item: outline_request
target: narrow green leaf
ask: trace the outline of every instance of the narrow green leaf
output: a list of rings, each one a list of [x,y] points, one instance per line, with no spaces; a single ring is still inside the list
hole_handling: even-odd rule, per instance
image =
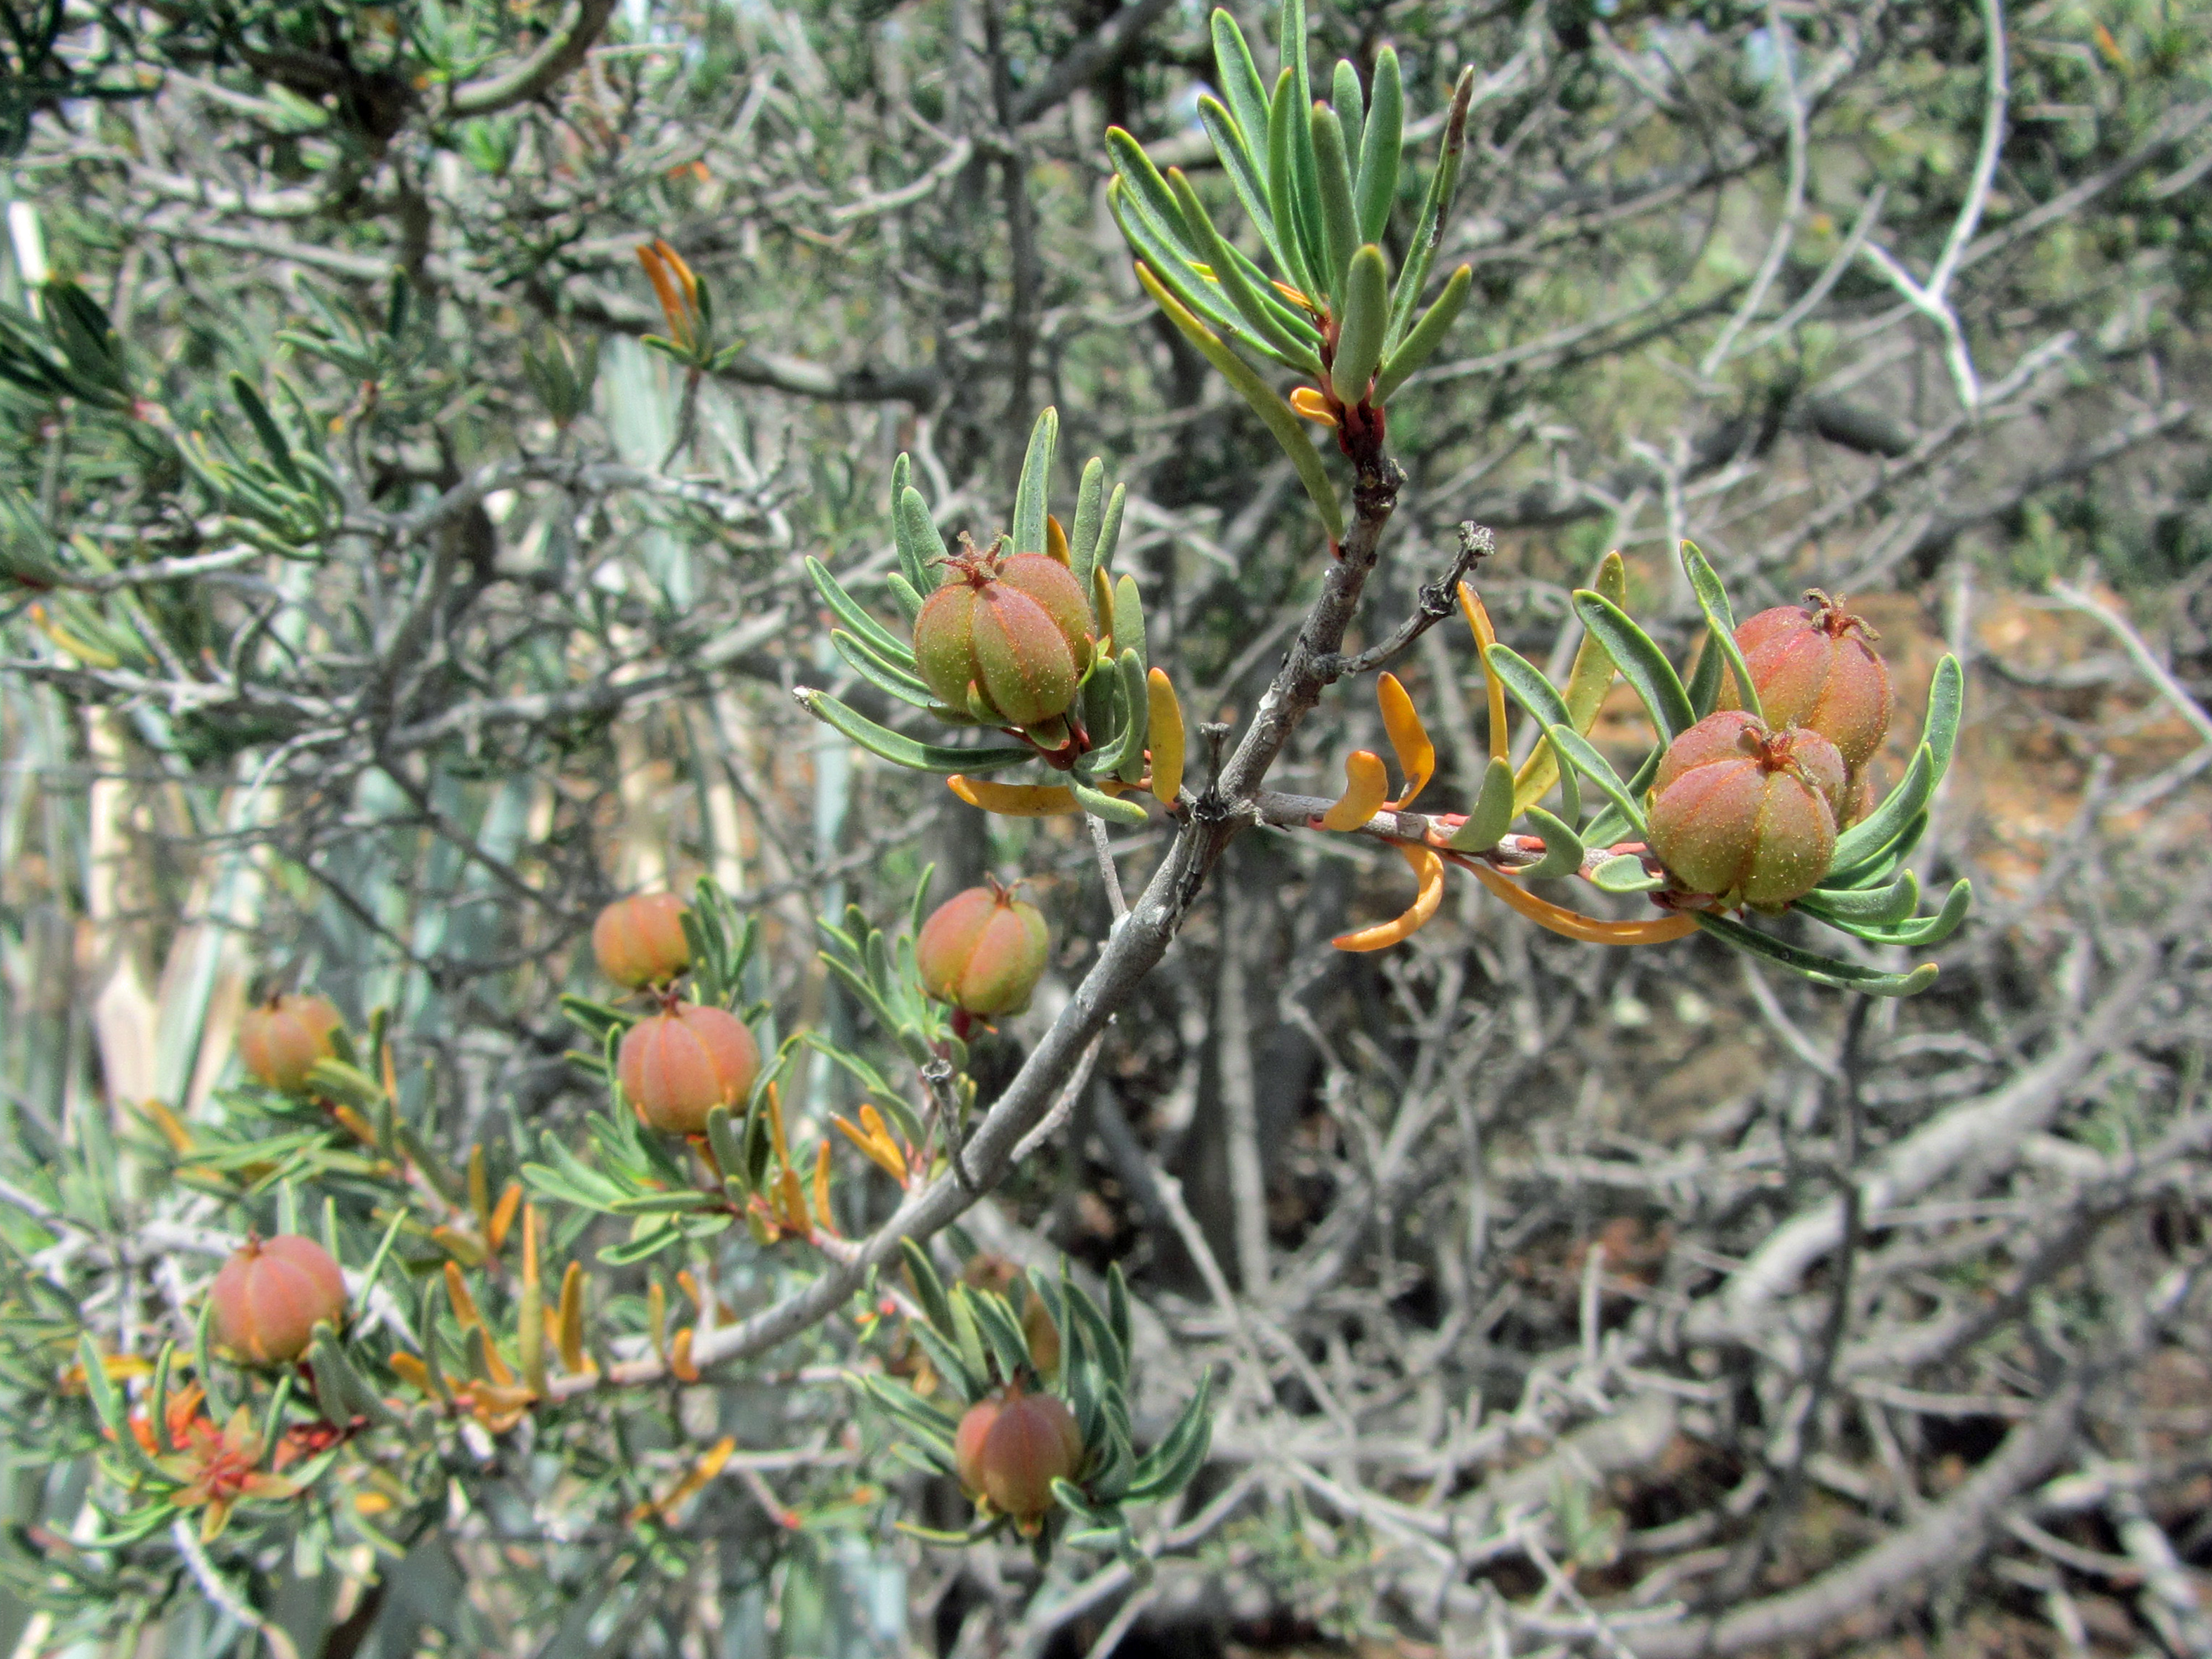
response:
[[[1572,730],[1572,718],[1559,694],[1540,671],[1504,644],[1493,644],[1486,655],[1508,692],[1547,732],[1555,726]],[[1560,787],[1565,816],[1571,819],[1580,816],[1580,793],[1574,768],[1555,764],[1545,785],[1555,779]],[[1538,798],[1516,787],[1516,804],[1522,811],[1530,811]]]
[[[1365,105],[1357,69],[1349,60],[1340,59],[1334,71],[1330,102],[1340,124],[1347,156],[1357,159],[1362,152],[1362,137],[1365,119]]]
[[[1012,529],[1014,554],[1045,552],[1047,503],[1059,429],[1057,409],[1048,405],[1036,416],[1017,486]]]
[[[1118,178],[1109,182],[1108,195],[1109,210],[1138,257],[1139,266],[1153,270],[1163,286],[1170,291],[1182,305],[1217,330],[1272,356],[1275,349],[1253,333],[1211,276],[1199,275],[1189,258],[1177,252],[1133,205],[1132,196]]]
[[[1206,258],[1194,238],[1170,187],[1139,142],[1121,127],[1109,127],[1105,136],[1109,158],[1133,205],[1147,217],[1152,228],[1184,259],[1195,263]]]
[[[246,415],[271,465],[295,489],[305,489],[306,483],[295,459],[292,447],[257,390],[240,374],[234,373],[230,378],[234,397]]]
[[[194,1379],[203,1389],[209,1415],[216,1423],[226,1422],[231,1413],[232,1402],[215,1365],[212,1337],[213,1304],[210,1298],[204,1300],[198,1318],[194,1323]]]
[[[1229,110],[1219,100],[1202,93],[1198,100],[1199,116],[1241,205],[1252,221],[1267,252],[1283,266],[1261,154],[1254,150]],[[1265,146],[1264,125],[1258,132],[1259,142]]]
[[[1217,66],[1217,79],[1229,112],[1249,152],[1256,155],[1267,142],[1268,100],[1267,90],[1242,31],[1234,16],[1226,9],[1216,8],[1211,15],[1210,26]]]
[[[1674,668],[1655,641],[1614,603],[1591,590],[1578,590],[1571,601],[1587,629],[1604,647],[1622,675],[1638,692],[1666,743],[1695,724],[1688,696]]]
[[[1181,169],[1170,169],[1167,179],[1219,288],[1245,323],[1282,356],[1297,362],[1307,372],[1317,376],[1322,371],[1318,355],[1278,322],[1263,296],[1249,283]]]
[[[979,1388],[987,1382],[991,1372],[972,1308],[969,1293],[964,1285],[957,1285],[950,1288],[948,1298],[951,1319],[951,1334],[957,1346],[960,1356]]]
[[[1109,1265],[1107,1278],[1108,1299],[1105,1312],[1107,1326],[1115,1341],[1109,1376],[1117,1386],[1127,1382],[1128,1358],[1133,1348],[1131,1304],[1125,1278],[1118,1261]]]
[[[106,1371],[103,1360],[89,1333],[80,1335],[77,1358],[94,1411],[118,1450],[133,1470],[170,1486],[176,1483],[147,1454],[129,1425],[127,1404]]]
[[[1103,461],[1094,456],[1087,462],[1080,476],[1074,514],[1066,532],[1071,569],[1088,603],[1091,587],[1090,574],[1103,512],[1104,490],[1104,468]]]
[[[1224,375],[1267,425],[1294,466],[1334,545],[1342,540],[1345,520],[1332,483],[1298,417],[1265,381],[1164,288],[1147,266],[1139,266],[1139,277],[1170,318],[1215,368]]]
[[[923,596],[901,573],[894,571],[885,574],[885,585],[910,626],[918,618],[925,602]]]
[[[1624,854],[1606,860],[1593,867],[1589,879],[1601,890],[1617,894],[1636,894],[1663,890],[1668,884],[1664,877],[1648,874],[1644,861],[1638,855]]]
[[[1318,306],[1326,304],[1327,292],[1318,275],[1325,264],[1316,203],[1301,195],[1297,151],[1306,128],[1304,103],[1298,102],[1294,72],[1286,66],[1278,77],[1269,110],[1267,161],[1269,197],[1275,208],[1279,252],[1288,261],[1287,281]]]
[[[1601,752],[1583,736],[1564,725],[1547,727],[1547,736],[1556,750],[1607,796],[1638,839],[1648,839],[1648,829],[1637,800]]]
[[[1904,780],[1870,814],[1839,836],[1830,866],[1832,872],[1860,863],[1889,846],[1923,809],[1933,792],[1936,777],[1933,752],[1929,744],[1922,743]]]
[[[1114,583],[1113,640],[1117,652],[1134,651],[1139,658],[1139,675],[1149,662],[1144,613],[1139,592],[1133,575],[1124,573]]]
[[[1355,406],[1369,398],[1371,380],[1379,366],[1388,319],[1388,276],[1381,248],[1369,243],[1358,248],[1350,258],[1342,300],[1338,341],[1331,368],[1331,385],[1340,402]]]
[[[899,495],[896,510],[896,537],[903,574],[916,592],[926,599],[940,585],[943,562],[948,556],[946,547],[934,524],[927,505],[919,491],[908,487]]]
[[[992,1292],[971,1292],[966,1285],[955,1288],[954,1297],[967,1296],[977,1325],[998,1361],[1000,1377],[1010,1382],[1031,1366],[1031,1358],[1024,1333],[1005,1299]]]
[[[1697,598],[1710,625],[1717,625],[1722,631],[1732,635],[1736,625],[1729,599],[1717,572],[1695,544],[1686,540],[1682,543],[1679,556]]]
[[[1545,853],[1536,864],[1517,872],[1522,878],[1532,880],[1561,878],[1577,873],[1584,856],[1584,843],[1571,826],[1541,807],[1531,806],[1523,814],[1545,842]]]
[[[1150,820],[1145,809],[1136,799],[1109,795],[1072,778],[1068,786],[1077,800],[1085,811],[1105,821],[1134,827],[1145,824]]]
[[[1395,294],[1389,341],[1392,347],[1407,337],[1448,217],[1464,149],[1468,115],[1474,88],[1474,71],[1471,66],[1464,70],[1455,84],[1437,167],[1431,177]]]
[[[170,1434],[167,1422],[171,1375],[176,1351],[174,1341],[165,1341],[158,1353],[147,1397],[147,1417],[158,1453],[173,1455],[178,1449]]]
[[[1118,483],[1109,494],[1096,547],[1091,556],[1091,568],[1110,568],[1111,559],[1116,547],[1126,505],[1127,486]]]
[[[1120,774],[1125,781],[1134,783],[1141,775],[1149,714],[1145,665],[1134,650],[1122,650],[1110,671],[1115,683],[1115,708],[1118,725],[1112,741],[1085,758],[1090,774],[1097,778]]]
[[[859,605],[821,561],[809,555],[803,564],[819,596],[839,620],[892,664],[911,674],[914,660],[910,648]]]
[[[1146,774],[1146,747],[1149,740],[1150,698],[1146,684],[1147,667],[1142,657],[1133,650],[1121,651],[1119,665],[1125,702],[1130,711],[1125,733],[1125,745],[1115,769],[1123,782],[1134,786]]]
[[[1510,828],[1514,814],[1515,782],[1512,769],[1505,759],[1493,756],[1489,762],[1480,793],[1465,822],[1447,843],[1453,850],[1473,854],[1486,853],[1495,847]]]
[[[1693,715],[1701,720],[1716,711],[1724,660],[1723,653],[1708,638],[1703,649],[1699,651],[1695,668],[1686,688],[1691,699]]]
[[[1913,817],[1896,839],[1852,864],[1833,863],[1816,890],[1853,891],[1882,885],[1893,879],[1904,860],[1917,848],[1927,829],[1928,815],[1924,810]]]
[[[1573,726],[1572,717],[1559,693],[1540,670],[1506,645],[1496,642],[1486,653],[1491,666],[1515,699],[1546,728],[1554,725]]]
[[[1169,1437],[1174,1447],[1174,1455],[1162,1463],[1148,1478],[1133,1480],[1123,1495],[1126,1502],[1145,1502],[1170,1496],[1188,1486],[1200,1471],[1210,1452],[1212,1423],[1208,1413],[1210,1373]]]
[[[1297,189],[1295,196],[1310,271],[1318,279],[1338,268],[1324,266],[1328,247],[1322,220],[1321,191],[1310,115],[1315,100],[1309,73],[1308,33],[1305,0],[1282,0],[1279,15],[1279,57],[1292,82],[1289,106],[1291,155]]]
[[[332,1417],[332,1421],[343,1422],[356,1413],[380,1425],[389,1425],[397,1419],[375,1389],[360,1375],[329,1325],[318,1325],[312,1336],[309,1358],[317,1400],[327,1406],[325,1395],[334,1395],[344,1408],[344,1415]],[[264,1434],[264,1443],[274,1446],[276,1436]],[[276,1421],[276,1411],[272,1404],[271,1420]]]
[[[900,1239],[901,1255],[925,1316],[933,1324],[948,1328],[951,1322],[950,1305],[943,1281],[924,1246],[909,1236]]]
[[[1733,614],[1723,586],[1710,562],[1693,544],[1685,540],[1681,544],[1680,559],[1708,625],[1712,646],[1735,680],[1738,706],[1764,726],[1766,719],[1758,692],[1735,635]]]
[[[1902,997],[1917,994],[1934,982],[1939,970],[1935,963],[1925,963],[1904,975],[1860,967],[1794,946],[1735,921],[1705,913],[1692,913],[1698,927],[1738,949],[1784,968],[1819,984],[1881,996]]]
[[[883,727],[830,695],[812,688],[799,687],[793,693],[801,706],[865,749],[893,763],[918,770],[945,773],[988,771],[1017,764],[1035,757],[1033,749],[1006,747],[957,748],[921,743]]]
[[[1919,889],[1917,876],[1908,869],[1885,886],[1844,892],[1824,891],[1817,888],[1794,905],[1827,920],[1882,927],[1895,927],[1911,917],[1918,906]]]
[[[1455,270],[1442,293],[1389,355],[1378,376],[1375,398],[1379,404],[1385,402],[1439,347],[1471,292],[1472,266],[1462,264]]]
[[[1317,174],[1318,197],[1326,260],[1327,290],[1337,313],[1342,313],[1346,298],[1349,266],[1360,243],[1346,137],[1335,111],[1317,101],[1309,111],[1309,124]]]
[[[1380,243],[1386,233],[1395,200],[1402,147],[1403,99],[1401,66],[1394,48],[1385,44],[1378,52],[1371,81],[1371,96],[1358,148],[1358,163],[1354,192],[1359,236],[1363,241]]]
[[[1962,671],[1956,656],[1948,653],[1939,661],[1931,684],[1923,739],[1930,751],[1933,766],[1930,790],[1945,777],[1954,753],[1963,707],[1964,685]]]
[[[1585,629],[1577,648],[1563,696],[1572,730],[1585,736],[1593,729],[1615,673],[1613,660],[1601,644]],[[1541,799],[1556,776],[1556,761],[1549,744],[1533,749],[1516,776],[1516,798],[1526,802]],[[1617,550],[1603,556],[1590,586],[1617,605],[1625,605],[1627,592],[1625,564]]]
[[[1948,939],[1964,921],[1972,907],[1972,884],[1963,878],[1954,883],[1937,914],[1885,927],[1834,921],[1824,914],[1827,893],[1818,893],[1819,905],[1800,900],[1798,906],[1832,925],[1872,943],[1911,948],[1936,945]]]

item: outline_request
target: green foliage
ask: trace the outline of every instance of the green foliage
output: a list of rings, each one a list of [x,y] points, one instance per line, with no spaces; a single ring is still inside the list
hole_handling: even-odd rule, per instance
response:
[[[1133,1450],[1130,1413],[1132,1342],[1126,1288],[1117,1266],[1109,1271],[1104,1309],[1065,1271],[1057,1281],[1034,1272],[1020,1284],[1023,1303],[962,1282],[947,1288],[924,1249],[908,1239],[901,1255],[921,1313],[904,1327],[935,1370],[938,1385],[927,1398],[904,1382],[871,1373],[858,1374],[854,1385],[893,1422],[916,1460],[944,1474],[954,1474],[954,1441],[963,1410],[1012,1386],[1033,1394],[1049,1387],[1073,1413],[1085,1450],[1077,1477],[1053,1484],[1058,1504],[1030,1539],[1040,1562],[1048,1560],[1055,1543],[1116,1555],[1140,1576],[1149,1577],[1152,1561],[1137,1545],[1127,1506],[1170,1500],[1184,1491],[1205,1464],[1211,1437],[1210,1377],[1203,1377],[1182,1413],[1157,1443],[1140,1455]],[[1013,1523],[979,1498],[977,1520],[965,1534],[925,1533],[934,1541],[967,1545],[994,1536]],[[1041,1337],[1027,1310],[1040,1308],[1058,1358],[1047,1376],[1034,1357]]]

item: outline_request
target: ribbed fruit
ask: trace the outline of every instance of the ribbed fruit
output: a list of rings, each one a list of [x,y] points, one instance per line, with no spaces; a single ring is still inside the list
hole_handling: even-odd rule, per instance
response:
[[[1069,708],[1093,650],[1088,601],[1067,568],[1043,554],[977,553],[963,542],[964,552],[947,561],[951,576],[926,600],[915,624],[914,651],[920,677],[943,702],[955,708],[975,708],[980,698],[984,714],[1023,728],[1048,721]]]
[[[1801,728],[1772,732],[1741,711],[1721,711],[1683,732],[1667,750],[1657,772],[1649,817],[1651,846],[1680,891],[1719,897],[1725,908],[1778,906],[1805,894],[1826,873],[1837,839],[1837,811],[1844,797],[1846,774],[1841,757],[1827,738]]]
[[[639,894],[611,903],[600,912],[592,929],[592,945],[599,966],[608,978],[631,988],[668,982],[689,967],[690,948],[681,923],[687,907],[672,894]]]
[[[986,1017],[1018,1012],[1026,1006],[1047,963],[1050,934],[1039,909],[1001,888],[980,887],[963,890],[939,907],[927,919],[916,940],[917,963],[925,988],[933,996],[973,1015]]]
[[[981,1498],[984,1493],[983,1449],[985,1442],[1004,1402],[996,1398],[988,1398],[971,1406],[963,1416],[956,1431],[954,1444],[956,1472],[963,1489],[971,1498]]]
[[[748,1101],[761,1066],[758,1042],[741,1019],[720,1008],[675,1002],[664,1012],[638,1022],[624,1037],[617,1054],[617,1074],[625,1094],[646,1125],[667,1134],[704,1133],[709,1111],[718,1105],[738,1109]]]
[[[341,1268],[323,1247],[304,1236],[284,1234],[264,1240],[251,1237],[219,1269],[210,1291],[215,1337],[220,1346],[253,1363],[265,1364],[296,1359],[307,1351],[317,1322],[342,1323],[349,1301]]]
[[[955,1463],[963,1486],[972,1494],[985,1497],[995,1510],[1020,1521],[1035,1521],[1053,1508],[1052,1482],[1056,1479],[1073,1479],[1083,1466],[1085,1450],[1079,1426],[1066,1403],[1048,1394],[1024,1394],[1017,1388],[970,1407],[955,1435]]]
[[[284,993],[245,1011],[240,1016],[235,1044],[241,1061],[252,1077],[270,1088],[291,1094],[304,1093],[309,1072],[317,1060],[335,1055],[332,1036],[344,1023],[336,1006],[319,996]]]
[[[1735,635],[1757,689],[1767,724],[1777,731],[1797,726],[1816,732],[1835,745],[1848,769],[1856,770],[1880,750],[1887,731],[1894,700],[1888,670],[1870,642],[1877,637],[1867,623],[1819,590],[1813,590],[1807,607],[1783,606],[1759,612],[1738,627]],[[1732,671],[1724,674],[1716,707],[1730,710],[1741,705]]]

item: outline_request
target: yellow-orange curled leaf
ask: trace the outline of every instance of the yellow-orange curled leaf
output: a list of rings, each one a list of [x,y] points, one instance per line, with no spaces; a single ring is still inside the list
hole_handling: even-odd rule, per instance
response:
[[[1425,847],[1402,842],[1394,843],[1416,874],[1419,886],[1414,902],[1407,911],[1392,921],[1335,938],[1331,943],[1340,951],[1359,952],[1384,949],[1403,941],[1431,920],[1440,904],[1444,878],[1443,863],[1437,854]]]
[[[678,1331],[672,1344],[668,1360],[670,1371],[678,1381],[687,1383],[695,1383],[700,1380],[702,1373],[691,1357],[693,1328],[686,1325]]]
[[[1434,774],[1436,756],[1434,745],[1407,691],[1395,675],[1386,672],[1378,678],[1377,693],[1382,720],[1405,781],[1404,793],[1393,805],[1401,811],[1411,804]]]
[[[1314,387],[1298,386],[1289,394],[1288,401],[1291,408],[1302,417],[1333,429],[1339,425],[1338,419],[1321,393]]]
[[[788,1231],[801,1235],[811,1232],[812,1225],[799,1176],[794,1170],[787,1167],[781,1171],[778,1185],[781,1224]]]
[[[1469,859],[1464,862],[1489,889],[1512,908],[1548,930],[1582,942],[1620,945],[1663,943],[1686,937],[1697,930],[1694,920],[1688,915],[1674,915],[1630,921],[1607,921],[1589,917],[1548,902],[1480,860]]]
[[[960,799],[988,812],[1008,817],[1039,817],[1073,814],[1081,810],[1071,791],[1063,786],[1007,784],[954,774],[947,778],[948,787]]]
[[[422,1361],[411,1353],[402,1351],[394,1352],[386,1362],[392,1371],[407,1384],[425,1394],[434,1392],[427,1367]]]
[[[470,1327],[483,1324],[483,1320],[476,1303],[466,1285],[459,1266],[449,1259],[444,1265],[444,1276],[449,1303],[457,1322],[465,1332]]]
[[[860,1109],[861,1123],[859,1127],[842,1116],[833,1115],[831,1121],[862,1152],[902,1185],[907,1183],[909,1171],[902,1152],[888,1133],[882,1119],[872,1105],[864,1103]]]
[[[501,1252],[522,1200],[523,1188],[519,1182],[510,1181],[488,1220],[487,1237],[491,1252],[495,1255]]]
[[[1180,703],[1170,678],[1161,668],[1152,667],[1147,676],[1148,730],[1151,757],[1151,790],[1162,804],[1173,806],[1178,797],[1185,762],[1185,731]]]
[[[556,1345],[564,1370],[572,1374],[580,1374],[591,1369],[584,1345],[583,1273],[580,1263],[571,1261],[564,1271],[556,1325]]]
[[[1067,566],[1071,563],[1070,550],[1066,532],[1055,516],[1048,514],[1046,529],[1046,553],[1061,565]]]
[[[1492,758],[1510,759],[1510,743],[1506,723],[1506,701],[1504,685],[1489,662],[1486,651],[1496,642],[1496,634],[1481,600],[1464,580],[1458,585],[1457,598],[1475,640],[1485,679],[1490,728],[1490,747]]]
[[[1357,830],[1369,822],[1383,804],[1388,795],[1388,775],[1381,758],[1370,751],[1356,750],[1346,758],[1346,787],[1343,793],[1321,818],[1321,828],[1344,832]]]

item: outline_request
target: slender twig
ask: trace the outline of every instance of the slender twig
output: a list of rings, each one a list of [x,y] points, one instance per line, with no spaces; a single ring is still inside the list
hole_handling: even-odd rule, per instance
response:
[[[2052,596],[2069,608],[2088,616],[2113,634],[2136,666],[2207,744],[2212,743],[2212,716],[2186,690],[2126,618],[2083,590],[2066,582],[2054,580],[2048,585]]]

